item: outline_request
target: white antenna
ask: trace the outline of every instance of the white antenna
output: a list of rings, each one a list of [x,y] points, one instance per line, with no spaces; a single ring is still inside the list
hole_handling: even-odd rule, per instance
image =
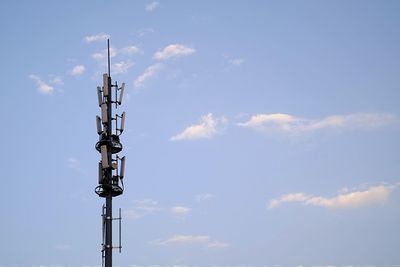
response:
[[[99,184],[103,184],[103,171],[102,164],[103,163],[99,162],[98,167],[98,182]]]
[[[103,74],[103,93],[106,98],[109,94],[108,81],[108,74],[104,73],[106,74]]]
[[[101,105],[101,109],[102,121],[104,123],[108,123],[107,105],[108,104],[104,103]]]
[[[102,145],[101,147],[101,151],[102,165],[103,169],[108,168],[109,166],[108,160],[107,147],[106,145]]]
[[[125,156],[121,158],[121,162],[120,175],[120,179],[123,179],[125,170]]]
[[[124,131],[125,119],[125,112],[123,112],[121,118],[121,125],[119,131],[120,129],[120,133],[122,133]]]
[[[122,83],[122,85],[120,89],[119,87],[120,93],[118,103],[120,105],[121,105],[123,97],[125,85],[125,83]]]
[[[99,85],[97,88],[98,99],[98,103],[100,107],[101,106],[103,102],[103,98],[101,90],[101,88]]]
[[[104,131],[102,131],[101,118],[99,116],[96,116],[97,133],[100,134]]]

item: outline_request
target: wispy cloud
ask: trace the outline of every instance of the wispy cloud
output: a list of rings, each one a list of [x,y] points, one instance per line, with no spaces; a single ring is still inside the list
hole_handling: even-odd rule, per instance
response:
[[[104,41],[110,38],[110,35],[103,33],[98,33],[100,34],[91,35],[84,37],[84,41],[87,43],[97,42],[100,41]]]
[[[394,185],[382,185],[372,186],[366,189],[362,190],[356,190],[349,192],[348,189],[342,190],[342,192],[335,196],[331,197],[314,196],[303,193],[291,193],[283,195],[279,198],[270,200],[267,208],[272,209],[277,207],[284,203],[294,202],[298,202],[308,206],[317,206],[327,208],[345,209],[356,208],[376,204],[382,204],[386,202],[391,192],[398,187],[398,184]]]
[[[74,76],[78,76],[82,75],[85,71],[86,69],[84,65],[76,65],[70,72],[71,75]]]
[[[158,204],[158,202],[152,199],[143,199],[141,200],[135,200],[134,203],[134,207],[129,209],[124,210],[124,214],[127,218],[135,220],[157,212],[161,211],[161,209]]]
[[[32,75],[29,75],[29,78],[35,81],[37,86],[37,89],[40,93],[48,95],[52,94],[54,91],[54,87],[50,85],[44,81],[38,76],[34,74],[30,74]]]
[[[140,52],[140,49],[136,46],[130,45],[132,46],[128,46],[121,49],[120,50],[122,54],[131,55],[132,55],[136,54]]]
[[[387,125],[398,121],[396,115],[388,113],[357,113],[345,115],[334,115],[322,118],[323,119],[310,119],[298,117],[292,115],[279,113],[273,114],[260,114],[254,115],[247,121],[236,125],[247,128],[251,128],[268,133],[281,133],[297,135],[298,134],[312,132],[325,129],[340,129],[363,128],[373,128]]]
[[[239,58],[233,58],[235,59],[230,59],[229,62],[231,65],[238,66],[242,65],[244,62],[244,60]]]
[[[145,35],[154,33],[156,31],[152,28],[142,28],[144,29],[140,29],[137,33],[138,36],[141,37],[145,36]]]
[[[130,67],[132,67],[134,64],[132,62],[128,61],[122,61],[112,64],[112,70],[114,74],[116,74],[127,73]]]
[[[162,68],[162,64],[161,63],[157,63],[152,65],[150,65],[139,77],[138,76],[134,82],[134,86],[135,88],[139,88],[144,87],[146,81],[147,81],[156,75],[157,72]]]
[[[68,168],[72,169],[76,171],[81,171],[81,164],[79,160],[73,157],[71,157],[67,159],[67,164]]]
[[[186,245],[193,244],[202,245],[208,248],[225,248],[229,246],[229,244],[225,242],[221,242],[216,240],[212,240],[209,235],[175,235],[171,237],[166,239],[159,239],[152,242],[152,244],[161,246],[176,245]]]
[[[209,193],[204,193],[196,195],[196,199],[198,202],[202,202],[210,199],[214,196],[213,195]]]
[[[201,117],[199,124],[195,124],[190,126],[185,129],[180,133],[170,138],[171,141],[188,140],[202,139],[207,138],[211,138],[220,133],[220,126],[226,123],[227,121],[225,117],[218,118],[214,118],[213,114],[211,113]]]
[[[50,84],[61,86],[65,84],[64,83],[61,77],[57,76],[53,76],[49,81]]]
[[[171,237],[166,239],[160,239],[153,241],[153,244],[158,245],[164,245],[183,244],[203,243],[207,243],[210,241],[210,237],[206,235],[175,235]]]
[[[152,2],[146,5],[145,9],[150,12],[154,10],[159,7],[159,2],[155,1]]]
[[[195,51],[195,49],[186,46],[181,44],[172,44],[167,46],[163,49],[161,51],[157,51],[153,56],[154,59],[159,60],[165,60],[170,58],[186,56],[193,54]]]
[[[172,207],[170,210],[173,214],[178,215],[187,215],[191,210],[190,208],[181,206],[174,206],[176,207]]]
[[[208,243],[207,246],[209,248],[217,249],[226,248],[230,246],[230,244],[225,242],[217,241],[212,241]]]
[[[93,53],[91,56],[95,60],[100,64],[107,64],[108,56],[108,51],[109,50],[105,49],[100,52]],[[112,58],[116,56],[117,54],[117,49],[110,47],[110,58]]]

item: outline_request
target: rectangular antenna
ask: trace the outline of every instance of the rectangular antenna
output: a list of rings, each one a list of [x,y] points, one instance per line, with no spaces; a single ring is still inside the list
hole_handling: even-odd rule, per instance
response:
[[[108,160],[107,147],[106,145],[102,145],[101,147],[101,151],[102,165],[103,168],[108,168],[109,166]]]
[[[126,156],[125,156],[121,158],[121,162],[120,175],[119,174],[121,180],[122,178],[123,180],[125,169],[125,160]]]
[[[99,184],[103,184],[103,173],[102,164],[103,163],[99,162],[98,167],[98,182]]]
[[[97,134],[98,132],[99,136],[103,131],[102,132],[101,118],[98,116],[96,116]]]
[[[109,94],[108,81],[108,76],[109,78],[108,74],[104,73],[106,74],[103,74],[103,93],[106,98]]]
[[[97,88],[98,99],[98,103],[100,107],[103,102],[101,88],[99,85]]]
[[[120,129],[120,133],[122,133],[124,131],[125,119],[125,112],[123,112],[121,118],[121,125],[119,131]]]
[[[125,83],[122,83],[122,85],[120,89],[120,93],[119,97],[118,104],[121,105],[123,97],[125,85]]]
[[[101,105],[101,109],[102,121],[104,123],[108,123],[108,116],[107,109],[107,105],[108,104],[104,103]]]

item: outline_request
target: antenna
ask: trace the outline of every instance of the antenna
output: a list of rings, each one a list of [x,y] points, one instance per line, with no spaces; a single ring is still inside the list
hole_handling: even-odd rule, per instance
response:
[[[101,118],[98,116],[96,116],[97,134],[98,132],[99,136],[103,131],[102,132]]]
[[[110,77],[106,74],[103,74],[103,93],[106,98],[109,94],[109,90],[108,77]]]
[[[107,39],[107,44],[108,58],[108,76],[112,76],[110,74],[110,52],[109,39]]]
[[[120,89],[119,87],[120,93],[118,103],[120,105],[121,105],[123,97],[125,85],[125,83],[122,83],[122,85]]]
[[[97,86],[98,103],[101,110],[101,116],[96,116],[97,133],[99,134],[99,140],[95,146],[96,150],[100,153],[101,159],[98,165],[98,184],[94,192],[100,197],[105,198],[105,204],[102,208],[103,241],[102,246],[102,259],[103,267],[112,267],[112,250],[118,248],[120,252],[122,247],[121,242],[121,220],[122,222],[121,210],[119,210],[119,217],[115,218],[112,217],[112,198],[120,195],[124,192],[123,179],[125,172],[125,156],[121,158],[117,155],[123,148],[119,136],[123,132],[125,124],[125,112],[120,116],[116,114],[113,117],[113,105],[117,108],[122,102],[125,85],[123,82],[120,89],[117,83],[113,86],[110,71],[110,47],[109,40],[107,40],[108,68],[108,73],[103,73],[103,87]],[[112,246],[112,230],[113,220],[119,220],[119,244],[116,248]],[[121,123],[119,130],[117,124],[120,117]],[[115,129],[112,128],[112,123],[115,119]],[[117,98],[117,92],[120,91],[118,100]],[[118,164],[121,161],[120,171]]]
[[[101,88],[99,85],[97,88],[98,99],[98,103],[100,107],[103,102],[103,98]]]
[[[125,112],[123,112],[121,118],[121,122],[120,128],[119,130],[121,134],[124,130],[125,122]]]
[[[121,163],[120,176],[119,174],[121,180],[122,179],[124,178],[125,168],[125,159],[126,157],[125,156],[121,158]]]
[[[101,110],[102,120],[104,124],[108,123],[108,114],[107,103],[103,103],[101,106]]]

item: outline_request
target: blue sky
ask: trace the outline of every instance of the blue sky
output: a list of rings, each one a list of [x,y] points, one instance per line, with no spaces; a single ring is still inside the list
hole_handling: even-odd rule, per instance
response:
[[[112,41],[112,80],[126,83],[126,96],[120,111],[127,111],[126,129],[121,138],[127,160],[124,194],[114,200],[114,207],[123,209],[123,253],[113,256],[117,266],[148,265],[232,266],[365,265],[388,266],[400,263],[398,251],[400,214],[399,120],[400,80],[400,4],[396,1],[233,1],[89,1],[15,1],[3,3],[1,21],[2,79],[0,114],[3,125],[0,135],[3,152],[1,158],[3,189],[0,197],[1,223],[0,266],[77,266],[102,264],[100,257],[102,200],[95,193],[99,155],[94,148],[97,138],[95,116],[99,114],[96,91],[106,69],[104,53],[107,37]]]

